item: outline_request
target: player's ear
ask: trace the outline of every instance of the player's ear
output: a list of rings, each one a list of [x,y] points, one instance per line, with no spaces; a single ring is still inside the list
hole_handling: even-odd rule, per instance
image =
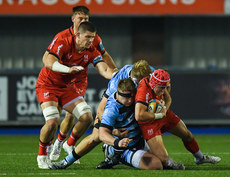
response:
[[[71,19],[74,24],[74,19],[75,15],[72,15],[71,18]]]
[[[79,38],[80,37],[80,33],[79,30],[76,34],[76,37]]]

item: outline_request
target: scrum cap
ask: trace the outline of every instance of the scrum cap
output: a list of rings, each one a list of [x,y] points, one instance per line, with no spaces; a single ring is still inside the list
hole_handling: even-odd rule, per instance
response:
[[[151,74],[150,75],[149,83],[151,87],[153,90],[157,87],[165,87],[170,85],[170,76],[168,72],[162,69],[158,69],[156,70]]]

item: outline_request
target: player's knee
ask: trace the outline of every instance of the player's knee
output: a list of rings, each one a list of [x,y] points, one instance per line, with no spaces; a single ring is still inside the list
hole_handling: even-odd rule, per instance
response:
[[[91,124],[91,123],[93,120],[92,114],[90,113],[86,113],[84,114],[78,119],[79,121]]]
[[[49,131],[50,129],[50,131],[56,129],[58,125],[59,121],[59,119],[51,119],[47,121],[46,120],[46,125]]]
[[[150,153],[147,154],[142,157],[142,160],[145,167],[145,169],[150,170],[162,170],[163,168],[161,161],[161,160],[152,154],[148,154]]]
[[[72,112],[74,116],[78,118],[81,121],[89,122],[91,123],[93,119],[91,112],[91,109],[89,105],[84,101],[76,105]]]
[[[57,107],[53,106],[48,106],[50,107],[45,107],[47,108],[43,109],[43,114],[45,118],[46,122],[47,121],[54,119],[59,119],[60,117],[60,115]]]
[[[148,167],[149,170],[162,170],[163,168],[163,166],[160,159],[154,156],[152,156],[151,158],[150,156],[150,161],[151,161],[150,165]]]
[[[66,112],[64,120],[65,119],[69,119],[70,120],[75,119],[75,118],[71,113],[67,112]]]

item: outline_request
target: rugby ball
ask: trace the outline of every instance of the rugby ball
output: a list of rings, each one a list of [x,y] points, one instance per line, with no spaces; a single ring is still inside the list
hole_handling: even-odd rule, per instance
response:
[[[161,111],[163,107],[160,103],[160,101],[156,99],[153,99],[149,101],[148,108],[148,112],[154,113],[158,113],[161,112]]]

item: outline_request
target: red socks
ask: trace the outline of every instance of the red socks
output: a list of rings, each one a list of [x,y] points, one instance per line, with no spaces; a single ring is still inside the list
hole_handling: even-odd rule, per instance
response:
[[[188,151],[192,153],[193,154],[197,153],[199,151],[199,147],[197,142],[194,138],[189,142],[187,142],[183,141],[184,145]]]
[[[64,140],[67,136],[67,134],[64,134],[60,131],[59,130],[58,138],[57,138],[59,142],[65,141]]]
[[[76,143],[80,137],[76,135],[72,132],[71,133],[71,134],[67,141],[67,144],[70,146],[75,146]]]
[[[50,144],[48,143],[42,143],[39,139],[39,150],[38,155],[47,155],[47,150],[46,152],[47,146]]]

